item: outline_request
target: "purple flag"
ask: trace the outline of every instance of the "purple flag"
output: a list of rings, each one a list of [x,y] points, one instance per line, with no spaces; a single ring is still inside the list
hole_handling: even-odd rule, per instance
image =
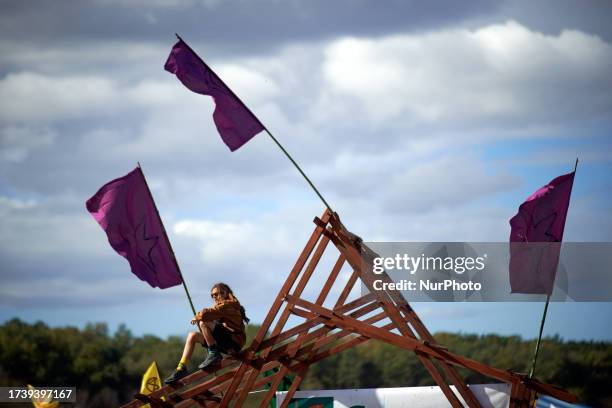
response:
[[[511,228],[510,241],[510,282],[513,293],[551,294],[553,289],[555,276],[558,264],[560,249],[574,179],[575,171],[558,177],[534,193],[519,207],[519,211],[510,221]]]
[[[183,283],[182,279],[151,195],[149,191],[142,170],[138,167],[125,176],[114,180],[106,184],[93,196],[86,203],[86,207],[108,236],[108,241],[115,251],[127,259],[134,274],[154,287],[163,289]]]
[[[213,115],[213,119],[221,137],[231,151],[235,151],[265,128],[261,123],[242,102],[184,41],[180,40],[173,47],[164,67],[167,71],[174,74],[187,88],[196,93],[212,96],[216,105]]]

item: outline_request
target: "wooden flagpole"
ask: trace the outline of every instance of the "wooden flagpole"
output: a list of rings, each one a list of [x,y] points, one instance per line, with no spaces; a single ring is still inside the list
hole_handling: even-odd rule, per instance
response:
[[[551,294],[547,294],[547,297],[540,326],[538,339],[537,340],[533,358],[532,363],[529,374],[529,378],[532,378],[535,371],[537,359],[538,354],[541,342],[542,335],[548,308]],[[574,174],[575,174],[579,160],[576,158],[574,170]],[[568,205],[569,207],[569,200]]]
[[[180,276],[183,287],[187,296],[194,317],[197,313],[183,276],[171,244],[167,234],[166,230],[151,192],[141,167],[140,162],[137,162],[139,170],[144,180],[147,191],[155,209],[158,219],[162,228],[163,234],[169,249],[170,249],[170,254]],[[204,335],[201,328],[199,324],[196,324],[201,334]]]

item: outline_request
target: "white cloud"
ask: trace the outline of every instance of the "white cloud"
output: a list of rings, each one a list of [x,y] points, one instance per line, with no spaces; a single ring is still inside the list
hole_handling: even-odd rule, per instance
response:
[[[272,259],[276,257],[282,257],[294,250],[293,243],[289,232],[285,227],[267,228],[264,223],[242,222],[237,223],[231,222],[218,222],[206,220],[183,220],[175,223],[173,230],[176,235],[199,240],[201,247],[201,260],[214,265],[226,265],[228,260],[246,259],[257,260],[261,263],[266,259]]]
[[[177,99],[183,95],[182,90],[177,84],[170,80],[162,82],[151,80],[144,80],[125,90],[125,95],[128,99],[128,103],[133,103],[139,106],[149,106],[153,107],[158,106],[170,106],[175,103]]]
[[[424,34],[398,35],[376,39],[348,38],[336,41],[327,47],[325,61],[322,67],[327,91],[322,94],[321,104],[330,105],[335,97],[340,102],[346,95],[359,101],[359,105],[368,118],[379,122],[400,121],[409,124],[435,124],[439,126],[450,126],[461,124],[485,123],[491,119],[515,121],[509,126],[524,126],[526,122],[550,123],[556,121],[578,121],[603,115],[612,109],[612,94],[608,91],[612,85],[612,47],[598,38],[578,31],[564,31],[557,36],[547,36],[529,29],[513,21],[472,30],[456,29]]]
[[[117,91],[116,86],[112,81],[106,78],[92,76],[52,77],[33,72],[9,73],[0,83],[0,98],[11,103],[4,103],[0,112],[0,119],[15,121],[29,121],[34,120],[51,121],[63,117],[74,118],[97,111],[107,111],[113,108]]]
[[[37,203],[34,199],[24,200],[12,198],[0,196],[0,216],[4,216],[10,213],[11,211],[24,209],[36,207]]]

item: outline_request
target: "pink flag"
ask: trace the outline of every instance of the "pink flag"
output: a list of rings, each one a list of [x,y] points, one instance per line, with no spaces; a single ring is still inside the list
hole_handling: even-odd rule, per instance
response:
[[[168,241],[160,218],[140,167],[138,167],[125,176],[114,180],[106,184],[93,196],[86,203],[86,208],[92,215],[106,233],[110,244],[116,252],[127,259],[134,274],[154,287],[163,289],[183,283],[182,279]]]
[[[575,172],[557,177],[534,193],[519,207],[519,211],[510,221],[511,228],[510,241],[510,282],[513,293],[552,294],[560,250]]]
[[[221,137],[230,150],[234,151],[240,147],[265,128],[262,124],[242,102],[185,42],[179,40],[174,46],[165,64],[165,70],[174,74],[187,88],[196,93],[212,96],[216,105],[213,115],[213,119]]]

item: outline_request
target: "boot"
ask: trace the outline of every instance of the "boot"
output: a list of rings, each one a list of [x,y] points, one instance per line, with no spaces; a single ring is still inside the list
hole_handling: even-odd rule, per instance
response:
[[[198,367],[199,369],[204,370],[209,369],[216,366],[220,364],[222,359],[222,356],[216,346],[212,346],[208,348],[208,354],[206,358]]]
[[[184,366],[180,369],[177,368],[169,377],[167,377],[164,381],[165,384],[170,384],[175,382],[183,378],[189,374],[189,371],[187,367],[188,366]]]

